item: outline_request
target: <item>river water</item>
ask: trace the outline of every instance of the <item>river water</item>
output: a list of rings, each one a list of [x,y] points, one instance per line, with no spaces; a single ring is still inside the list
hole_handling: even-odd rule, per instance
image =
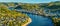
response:
[[[29,24],[27,25],[30,26],[54,26],[51,19],[47,17],[35,15],[31,14],[27,14],[32,20],[33,21]]]
[[[49,17],[45,17],[43,16],[37,15],[26,13],[23,14],[27,14],[32,20],[33,21],[29,24],[27,25],[30,26],[54,26],[54,24],[53,24],[51,19]],[[10,9],[11,9],[11,8],[10,7]]]

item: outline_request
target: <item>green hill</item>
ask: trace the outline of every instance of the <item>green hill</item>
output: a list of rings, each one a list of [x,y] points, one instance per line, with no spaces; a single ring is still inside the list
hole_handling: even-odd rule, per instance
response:
[[[9,10],[7,6],[3,5],[0,5],[0,26],[21,26],[30,21],[28,21],[29,17],[26,15],[21,13],[17,13],[19,12]]]

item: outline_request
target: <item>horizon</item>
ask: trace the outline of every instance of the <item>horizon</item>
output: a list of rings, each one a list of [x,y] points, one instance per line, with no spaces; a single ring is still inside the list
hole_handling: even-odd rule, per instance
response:
[[[47,3],[51,2],[60,1],[60,0],[0,0],[0,2],[16,2],[27,3]]]

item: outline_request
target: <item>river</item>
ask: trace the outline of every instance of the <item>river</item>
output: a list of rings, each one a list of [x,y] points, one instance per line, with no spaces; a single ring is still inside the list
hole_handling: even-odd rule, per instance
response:
[[[52,20],[48,17],[37,15],[26,13],[23,14],[27,14],[32,20],[32,22],[26,26],[54,26],[54,23],[53,25]]]
[[[54,26],[54,23],[53,25],[52,21],[50,17],[47,17],[39,15],[31,14],[33,13],[21,12],[28,15],[32,20],[33,21],[29,24],[27,25],[30,26]]]
[[[31,14],[27,14],[32,20],[33,21],[29,24],[27,25],[30,26],[54,26],[51,19],[47,17],[35,15]]]

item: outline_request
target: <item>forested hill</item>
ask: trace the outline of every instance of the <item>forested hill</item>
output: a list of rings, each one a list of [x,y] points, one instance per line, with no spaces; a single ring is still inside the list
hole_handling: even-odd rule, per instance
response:
[[[48,3],[48,7],[53,9],[57,9],[60,8],[60,1],[55,1],[57,2],[52,2]]]
[[[31,10],[31,9],[41,9],[41,8],[44,8],[46,7],[51,9],[54,9],[54,8],[60,8],[60,1],[50,2],[50,3],[37,3],[37,4],[31,4],[31,3],[22,3],[20,2],[20,3],[9,2],[9,3],[0,3],[0,5],[3,4],[9,7],[10,6],[14,7],[15,9],[17,9],[17,7],[18,7],[18,9],[20,8],[20,9],[28,9],[28,10],[30,9]],[[16,5],[17,7],[15,7]],[[18,6],[17,6],[18,5]]]

